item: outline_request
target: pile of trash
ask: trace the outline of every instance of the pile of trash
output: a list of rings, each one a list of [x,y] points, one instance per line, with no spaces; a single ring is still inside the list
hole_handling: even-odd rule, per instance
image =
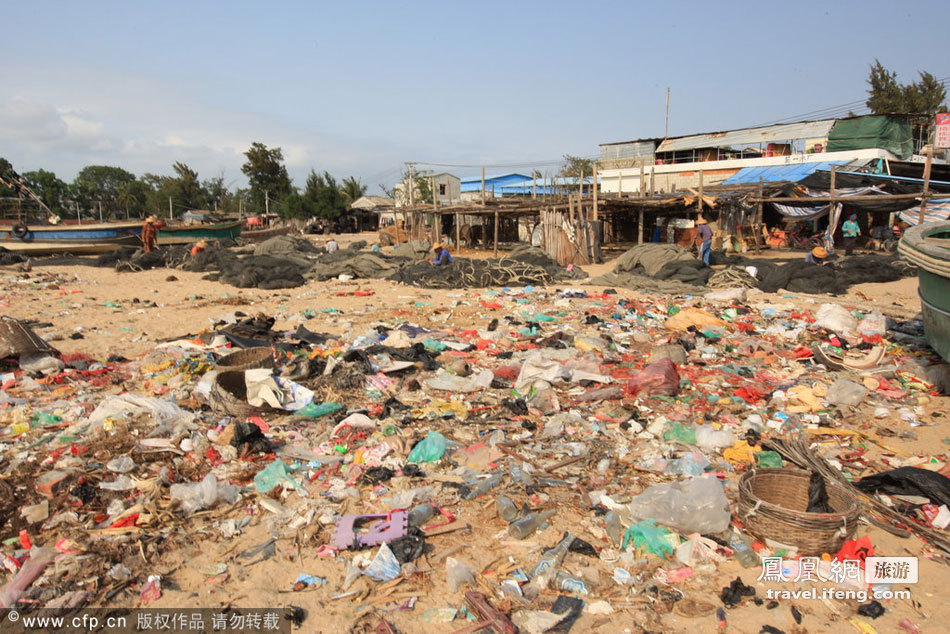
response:
[[[937,363],[920,334],[920,324],[842,307],[768,301],[740,288],[714,291],[705,298],[638,297],[531,286],[459,294],[455,306],[472,310],[472,323],[458,327],[381,305],[374,326],[330,335],[319,325],[334,314],[309,314],[296,330],[275,330],[273,317],[229,315],[203,333],[185,332],[139,359],[67,359],[26,325],[10,319],[0,403],[0,529],[5,570],[0,605],[25,612],[44,607],[173,605],[238,603],[254,578],[252,604],[295,606],[304,630],[366,626],[387,632],[489,626],[499,632],[590,631],[620,619],[643,630],[722,630],[730,618],[772,631],[816,630],[834,618],[868,630],[873,618],[893,629],[939,607],[938,598],[917,595],[918,609],[901,602],[834,599],[798,610],[793,602],[766,600],[766,592],[806,569],[824,573],[824,587],[867,590],[865,556],[919,556],[920,578],[936,577],[950,550],[946,452],[925,444],[947,413],[946,365]],[[533,267],[552,275],[541,262],[501,259]],[[800,495],[773,495],[795,485]],[[857,489],[879,502],[862,504]],[[188,552],[185,565],[167,556]]]

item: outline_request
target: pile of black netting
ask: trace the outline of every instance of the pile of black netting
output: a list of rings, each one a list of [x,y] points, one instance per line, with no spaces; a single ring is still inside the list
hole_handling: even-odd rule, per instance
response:
[[[657,280],[676,281],[688,284],[701,285],[705,285],[713,270],[705,265],[702,260],[679,260],[669,262],[663,265],[652,277]]]
[[[306,280],[303,275],[309,267],[300,263],[284,258],[266,255],[253,255],[223,263],[219,272],[206,274],[203,279],[222,282],[241,288],[282,289],[298,287],[305,284]]]
[[[0,247],[0,265],[5,265],[16,264],[24,262],[27,258],[21,254],[7,250],[6,248]]]
[[[584,273],[576,269],[569,271],[552,260],[539,249],[532,247],[522,247],[505,257],[480,260],[457,258],[450,264],[436,266],[427,260],[417,261],[403,266],[386,278],[409,285],[430,288],[481,288],[493,286],[516,286],[553,284],[560,281],[584,278]]]
[[[880,283],[893,281],[916,274],[915,270],[894,256],[866,255],[864,256],[848,256],[822,266],[818,266],[802,261],[780,264],[776,264],[762,260],[745,259],[744,263],[758,268],[759,288],[767,292],[774,292],[783,289],[793,292],[816,294],[830,293],[837,294],[845,293],[850,286],[863,283]]]

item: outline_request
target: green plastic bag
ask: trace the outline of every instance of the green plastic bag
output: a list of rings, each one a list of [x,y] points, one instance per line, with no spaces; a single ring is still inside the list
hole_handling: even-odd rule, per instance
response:
[[[630,526],[624,534],[621,547],[625,550],[631,539],[635,548],[642,548],[661,557],[666,557],[665,553],[673,555],[673,547],[667,540],[665,536],[670,532],[657,526],[654,520],[648,518]]]
[[[446,450],[446,438],[438,432],[430,431],[425,439],[421,441],[413,448],[408,457],[408,462],[412,463],[435,462],[442,458]]]
[[[780,454],[774,451],[764,450],[756,453],[756,458],[759,468],[782,468],[784,464]]]
[[[343,407],[340,403],[326,402],[318,404],[312,402],[307,405],[295,411],[294,415],[312,418],[319,418],[337,412]]]
[[[284,481],[289,482],[295,489],[300,487],[289,475],[286,469],[286,465],[279,459],[276,459],[265,468],[256,474],[254,481],[255,487],[259,493],[268,493]]]
[[[677,441],[688,444],[696,444],[695,432],[693,428],[685,426],[678,422],[673,422],[671,428],[663,434],[663,439],[669,441]]]
[[[440,352],[446,350],[446,345],[440,341],[429,338],[423,340],[423,345],[426,350],[431,351]]]

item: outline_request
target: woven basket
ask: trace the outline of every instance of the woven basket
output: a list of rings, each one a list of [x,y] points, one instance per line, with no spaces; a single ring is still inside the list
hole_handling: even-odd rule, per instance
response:
[[[222,371],[259,369],[264,368],[274,368],[274,360],[273,353],[270,347],[254,347],[231,353],[218,360],[216,364],[217,368]]]
[[[752,534],[762,539],[769,539],[798,548],[800,553],[806,555],[819,555],[823,553],[837,553],[844,542],[852,537],[856,529],[861,505],[856,497],[838,484],[826,481],[826,489],[830,506],[834,509],[834,513],[806,513],[809,497],[810,472],[794,469],[757,469],[747,473],[739,480],[739,507],[738,518]]]
[[[219,372],[216,376],[210,392],[209,402],[213,409],[228,415],[241,418],[259,415],[273,410],[269,407],[256,407],[249,404],[246,399],[247,394],[244,370],[228,370]]]

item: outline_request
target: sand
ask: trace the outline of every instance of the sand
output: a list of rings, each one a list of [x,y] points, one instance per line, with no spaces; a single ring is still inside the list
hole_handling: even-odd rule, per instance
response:
[[[39,331],[63,352],[81,351],[102,357],[110,353],[131,357],[149,352],[159,340],[200,333],[219,319],[236,311],[276,316],[278,328],[293,328],[302,323],[312,331],[359,334],[377,321],[398,316],[420,325],[466,327],[501,315],[478,305],[479,290],[425,290],[374,280],[312,282],[300,288],[275,291],[236,288],[200,279],[203,274],[166,270],[126,273],[84,266],[44,266],[38,261],[31,272],[21,273],[8,266],[0,271],[0,306],[5,315],[54,323],[53,327]],[[510,544],[494,509],[494,496],[487,496],[475,515],[465,519],[478,529],[470,535],[453,534],[429,540],[436,549],[420,567],[421,585],[433,591],[420,597],[413,611],[390,611],[381,603],[360,608],[349,599],[329,601],[332,591],[324,588],[298,593],[287,592],[301,572],[329,578],[331,590],[340,582],[342,564],[316,556],[312,529],[304,529],[295,541],[279,540],[276,557],[249,567],[235,560],[228,564],[228,583],[204,573],[216,564],[270,538],[266,519],[257,514],[243,535],[231,541],[208,529],[202,520],[193,521],[194,545],[148,563],[165,580],[163,596],[150,607],[262,607],[294,604],[306,608],[311,613],[302,630],[310,632],[348,631],[357,615],[376,610],[404,632],[446,632],[464,624],[426,623],[424,615],[429,608],[459,607],[464,599],[444,593],[444,562],[433,560],[446,551],[457,547],[459,556],[480,571],[508,562],[509,556],[525,567],[536,558],[540,548],[555,544],[563,527],[582,525],[590,513],[581,507],[574,492],[559,489],[551,494],[561,508],[553,527],[518,545]],[[911,587],[920,611],[905,603],[886,605],[893,610],[873,624],[880,631],[895,632],[898,618],[908,617],[929,631],[942,631],[950,611],[943,600],[950,577],[950,567],[928,560],[926,547],[916,538],[899,540],[878,529],[869,530],[874,542],[892,553],[920,556],[920,583]],[[574,632],[668,631],[687,632],[710,627],[711,617],[696,619],[623,607],[610,617],[584,616]],[[858,285],[837,301],[899,309],[903,313],[919,311],[916,278],[891,283]],[[752,606],[727,611],[728,631],[757,633],[766,622],[788,632],[795,630],[787,602],[773,612]],[[715,584],[680,585],[688,597],[719,605],[718,590],[739,574],[750,584],[760,570],[742,570],[734,560],[720,566]],[[911,453],[946,454],[945,430],[937,426],[913,428],[917,439],[889,438],[894,447]],[[806,615],[809,633],[854,631],[846,621],[834,621],[824,603],[797,600],[794,604]],[[814,308],[827,298],[808,297],[794,300]],[[593,276],[610,269],[611,263],[584,268]],[[928,405],[929,413],[946,406],[946,397]],[[353,291],[372,291],[369,297],[352,297]],[[910,430],[904,423],[895,423],[895,431]],[[863,425],[863,413],[848,423]],[[312,320],[301,317],[305,310],[314,310]],[[635,293],[619,290],[620,297],[634,297]],[[343,244],[357,236],[341,236]],[[368,588],[362,580],[354,588]],[[375,626],[378,617],[365,621]]]

